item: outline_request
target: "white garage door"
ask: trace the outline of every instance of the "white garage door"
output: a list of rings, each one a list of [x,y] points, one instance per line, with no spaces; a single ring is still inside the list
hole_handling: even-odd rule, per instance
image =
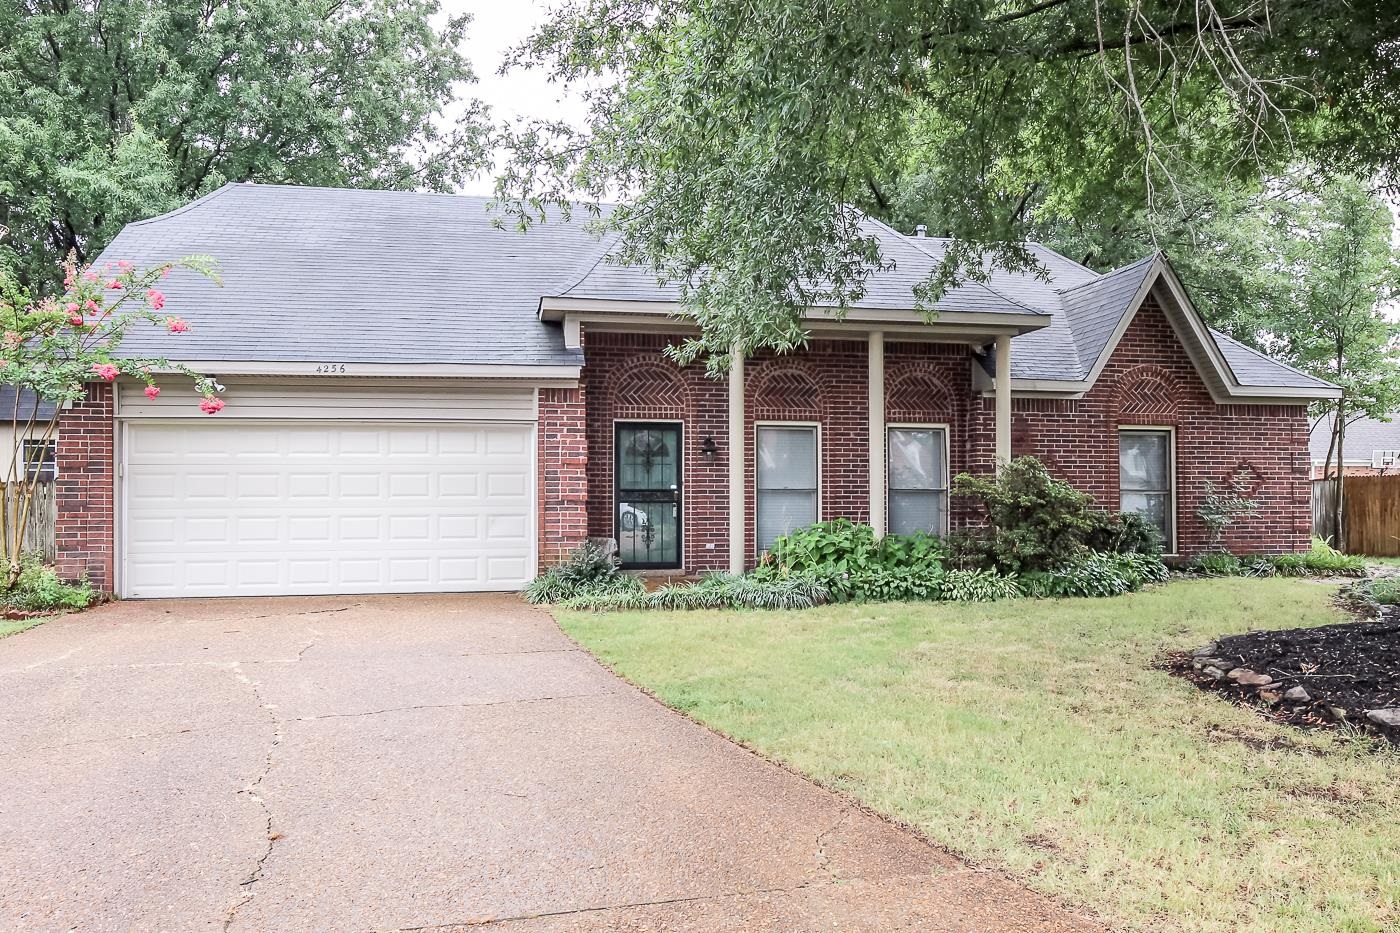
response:
[[[124,594],[133,597],[374,593],[518,589],[532,574],[533,427],[525,424],[331,424],[210,422],[130,423],[124,442]]]

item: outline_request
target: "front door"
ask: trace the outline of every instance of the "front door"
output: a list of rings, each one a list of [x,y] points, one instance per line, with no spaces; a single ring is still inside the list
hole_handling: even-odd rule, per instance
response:
[[[681,563],[681,429],[679,425],[650,423],[620,423],[616,425],[615,448],[616,455],[615,484],[615,533],[622,565],[629,568],[678,568]]]

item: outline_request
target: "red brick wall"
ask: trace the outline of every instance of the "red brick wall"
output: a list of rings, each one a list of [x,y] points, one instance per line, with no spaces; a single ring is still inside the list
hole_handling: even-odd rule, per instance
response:
[[[94,383],[87,386],[85,399],[60,412],[56,455],[57,475],[55,482],[57,566],[62,578],[74,580],[85,575],[94,588],[111,593],[114,582],[114,417],[113,386],[107,383]]]
[[[588,333],[584,377],[587,398],[589,535],[614,536],[613,441],[616,420],[683,420],[683,562],[690,572],[728,568],[727,491],[728,452],[727,381],[708,378],[701,363],[679,368],[663,355],[664,347],[681,339],[657,334]],[[814,341],[806,352],[785,356],[763,353],[746,362],[746,476],[750,490],[754,483],[754,423],[768,421],[815,422],[821,426],[821,517],[868,521],[867,398],[867,350],[864,341]],[[971,468],[966,417],[971,404],[971,351],[965,346],[901,343],[886,346],[887,407],[890,420],[950,424],[953,472]],[[747,560],[755,558],[754,500],[751,493],[747,503]],[[713,437],[718,450],[712,461],[702,457],[699,447],[705,437]]]
[[[1118,425],[1168,425],[1177,427],[1178,541],[1183,554],[1202,550],[1207,536],[1196,514],[1207,478],[1223,487],[1232,475],[1243,475],[1262,507],[1254,517],[1237,521],[1226,543],[1238,551],[1282,552],[1306,548],[1309,534],[1309,466],[1304,406],[1216,406],[1159,307],[1149,303],[1136,317],[1094,389],[1078,400],[1015,399],[1013,407],[1013,454],[1037,454],[1057,473],[1110,509],[1118,506]],[[727,568],[727,385],[705,377],[703,365],[675,366],[662,353],[673,336],[601,333],[588,334],[585,370],[587,439],[587,523],[589,535],[613,536],[613,425],[616,420],[683,420],[684,565],[690,572]],[[816,422],[822,426],[821,517],[868,521],[866,345],[862,342],[814,341],[806,352],[781,357],[763,353],[746,365],[746,478],[753,490],[753,424],[769,420]],[[994,403],[972,393],[972,351],[965,346],[890,342],[886,347],[886,421],[948,424],[951,473],[991,471],[994,452]],[[951,519],[956,528],[976,519],[969,503],[953,499]],[[753,493],[748,501],[747,560],[754,561]],[[712,461],[701,458],[699,444],[709,435],[719,449]]]
[[[553,388],[539,390],[537,437],[537,455],[539,546],[538,561],[541,569],[557,562],[571,549],[588,536],[588,510],[589,493],[586,467],[589,461],[588,439],[585,430],[585,393],[582,388],[570,389]]]
[[[1261,506],[1255,515],[1237,520],[1228,533],[1225,545],[1239,552],[1277,553],[1306,549],[1310,535],[1310,462],[1306,406],[1216,405],[1160,307],[1150,297],[1128,328],[1094,388],[1081,399],[1072,401],[1016,400],[1013,416],[1013,449],[1016,454],[1033,454],[1045,461],[1053,472],[1092,495],[1105,507],[1118,507],[1118,429],[1120,425],[1176,427],[1178,550],[1185,555],[1204,549],[1208,533],[1197,516],[1207,480],[1222,488],[1238,476]],[[992,450],[992,400],[982,400],[979,441],[982,450]]]

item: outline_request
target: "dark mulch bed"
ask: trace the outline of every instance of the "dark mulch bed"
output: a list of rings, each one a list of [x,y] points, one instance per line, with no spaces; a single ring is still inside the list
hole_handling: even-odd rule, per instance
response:
[[[1378,620],[1281,631],[1258,631],[1226,637],[1191,654],[1169,658],[1168,669],[1208,689],[1224,692],[1239,700],[1266,707],[1276,719],[1302,726],[1330,725],[1344,722],[1374,730],[1400,743],[1400,607],[1389,607]]]

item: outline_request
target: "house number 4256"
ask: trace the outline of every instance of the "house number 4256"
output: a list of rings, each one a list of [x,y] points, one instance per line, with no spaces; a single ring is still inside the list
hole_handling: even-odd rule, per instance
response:
[[[347,372],[347,366],[343,363],[325,363],[316,365],[315,374],[343,374]]]

